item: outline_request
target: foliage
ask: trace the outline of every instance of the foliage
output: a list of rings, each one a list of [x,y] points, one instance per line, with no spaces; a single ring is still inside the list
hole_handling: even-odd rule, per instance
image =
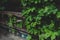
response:
[[[49,1],[48,0],[43,0],[43,3],[42,0],[21,0],[21,4],[22,4],[23,10],[22,10],[22,14],[26,19],[25,19],[25,25],[28,32],[35,35],[38,35],[39,38],[38,40],[44,40],[47,39],[49,36],[51,40],[54,40],[56,38],[56,36],[58,36],[60,34],[58,33],[58,28],[60,28],[58,27],[57,30],[53,28],[56,28],[54,19],[51,18],[55,15],[57,16],[53,17],[56,18],[56,21],[58,18],[60,18],[60,14],[59,14],[60,12],[58,12],[58,9],[55,7],[54,3],[52,2],[53,0]],[[49,21],[50,22],[49,24],[47,23],[48,21],[45,21],[45,20],[51,20]],[[45,17],[47,17],[45,18]],[[42,20],[42,19],[44,19]],[[42,23],[42,22],[44,22]],[[53,16],[52,15],[53,15]],[[43,18],[44,17],[44,18]],[[57,17],[57,18],[56,17]],[[49,18],[50,18],[50,19]],[[44,20],[44,21],[43,20]],[[56,31],[55,30],[56,30]],[[32,38],[33,39],[33,38]],[[31,39],[30,40],[31,40]],[[49,40],[49,39],[48,40]]]
[[[17,18],[9,14],[9,19],[7,23],[8,23],[9,28],[11,28],[10,32],[11,31],[13,33],[15,33],[16,30],[12,28],[15,28],[13,27],[22,28],[22,21],[18,22],[17,23]]]
[[[60,29],[59,28],[60,28],[60,25],[55,22],[58,21],[58,19],[60,20],[59,18],[60,18],[60,11],[55,7],[53,0],[51,0],[49,1],[49,0],[43,0],[43,1],[42,0],[20,0],[21,3],[21,5],[23,7],[23,9],[21,13],[22,13],[22,15],[25,17],[25,22],[23,23],[25,25],[25,27],[28,33],[33,34],[33,35],[28,35],[27,40],[44,40],[47,39],[50,40],[48,39],[50,37],[51,40],[54,40],[56,38],[56,36],[58,36],[60,34]],[[8,25],[9,25],[9,27],[12,27],[15,22],[16,22],[16,19],[17,19],[16,17],[12,17],[10,16],[10,19],[9,18]],[[18,27],[22,28],[21,24],[22,25],[22,22],[16,24]],[[39,37],[35,39],[35,35]],[[57,25],[59,26],[57,27]],[[57,27],[57,28],[56,27]],[[56,28],[56,29],[55,28]],[[14,30],[13,30],[14,31]],[[33,37],[34,36],[34,37]]]

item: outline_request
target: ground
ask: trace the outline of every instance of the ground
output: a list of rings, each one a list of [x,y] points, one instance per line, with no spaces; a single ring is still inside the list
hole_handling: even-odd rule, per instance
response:
[[[12,33],[10,33],[4,29],[1,29],[0,27],[0,40],[26,40],[17,35],[15,35]]]

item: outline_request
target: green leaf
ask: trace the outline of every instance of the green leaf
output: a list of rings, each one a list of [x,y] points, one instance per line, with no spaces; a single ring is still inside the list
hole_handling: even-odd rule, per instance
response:
[[[32,12],[36,9],[35,8],[36,7],[31,8],[31,12]]]
[[[54,33],[52,33],[51,38],[51,40],[54,40],[56,38],[56,34]]]
[[[41,20],[41,16],[40,18],[39,15],[33,19],[37,20],[35,21],[40,21]]]
[[[11,16],[8,22],[9,27],[12,27],[13,26],[13,22]]]
[[[30,22],[26,20],[25,23],[25,25],[28,25]]]
[[[53,29],[54,26],[54,22],[52,20],[50,26],[49,24],[49,29]]]
[[[27,40],[31,40],[31,36],[29,34],[27,38],[26,37]]]
[[[28,25],[26,27],[28,31],[31,27],[29,26],[31,25]]]
[[[45,33],[44,37],[45,35],[45,39],[46,39],[52,35],[49,33]]]
[[[34,31],[34,35],[38,34],[37,33],[37,30],[36,29],[32,30]]]
[[[47,5],[44,9],[44,13],[48,12],[49,8]]]
[[[35,30],[33,28],[28,31],[28,32],[32,34],[34,34],[33,30]]]
[[[57,12],[57,18],[60,18],[60,12]]]
[[[35,27],[37,23],[36,22],[32,22],[31,25],[33,27]]]

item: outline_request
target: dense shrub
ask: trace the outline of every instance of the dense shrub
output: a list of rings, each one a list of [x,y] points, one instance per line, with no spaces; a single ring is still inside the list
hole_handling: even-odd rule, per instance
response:
[[[29,33],[33,34],[33,36],[29,35],[28,39],[27,40],[55,40],[56,36],[58,36],[60,32],[59,32],[60,31],[60,13],[59,10],[56,8],[55,3],[53,2],[53,0],[21,0],[22,7],[23,7],[22,14],[25,17],[25,26],[27,30]],[[35,35],[35,36],[34,36]]]
[[[57,36],[60,36],[60,9],[59,11],[55,5],[55,4],[54,0],[20,0],[21,5],[22,9],[21,14],[22,12],[22,14],[25,18],[24,22],[25,21],[24,23],[23,23],[28,33],[32,34],[33,35],[28,35],[27,40],[55,40]],[[8,26],[12,26],[12,25],[14,21],[13,20],[17,19],[14,17],[15,18],[10,17],[10,20],[8,24],[10,25]],[[20,25],[22,23],[18,23],[17,27],[18,26],[20,26],[22,28]]]

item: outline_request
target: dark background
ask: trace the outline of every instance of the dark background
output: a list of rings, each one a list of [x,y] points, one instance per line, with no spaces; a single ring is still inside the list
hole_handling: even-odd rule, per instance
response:
[[[0,0],[0,11],[16,11],[21,12],[22,8],[21,6],[21,2],[18,0]],[[56,7],[60,10],[60,0],[55,0],[52,2],[54,2]]]
[[[0,11],[21,11],[22,10],[21,5],[19,0],[7,0],[3,1],[5,0],[0,0]]]

